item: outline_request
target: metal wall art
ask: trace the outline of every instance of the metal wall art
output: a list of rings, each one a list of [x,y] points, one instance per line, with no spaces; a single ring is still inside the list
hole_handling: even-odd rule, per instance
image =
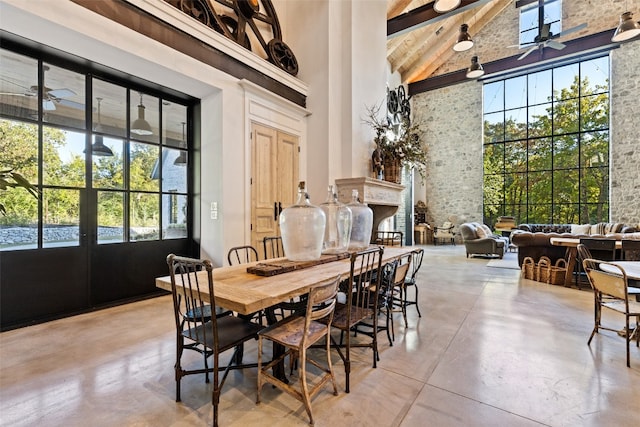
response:
[[[251,39],[257,40],[269,61],[290,74],[295,76],[298,72],[298,63],[294,54],[282,39],[282,32],[276,12],[271,0],[164,0],[170,4],[190,16],[251,51],[254,51],[251,43]]]

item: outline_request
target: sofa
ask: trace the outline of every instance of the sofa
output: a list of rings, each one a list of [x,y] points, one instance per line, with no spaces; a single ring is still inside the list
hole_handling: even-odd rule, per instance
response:
[[[509,244],[509,239],[492,233],[491,229],[486,225],[475,222],[464,223],[459,226],[459,230],[466,249],[466,254],[467,258],[474,255],[490,255],[502,258]]]
[[[525,257],[531,257],[537,263],[542,256],[549,257],[553,265],[559,258],[565,258],[566,247],[554,246],[550,243],[550,239],[555,237],[574,238],[611,238],[618,239],[634,237],[638,238],[635,227],[622,224],[606,223],[593,224],[595,225],[557,224],[519,224],[519,229],[512,232],[510,242],[518,248],[518,261],[521,266]]]

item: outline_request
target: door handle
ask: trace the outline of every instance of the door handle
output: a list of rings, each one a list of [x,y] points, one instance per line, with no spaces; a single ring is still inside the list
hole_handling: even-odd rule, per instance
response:
[[[274,221],[277,221],[278,217],[278,206],[277,202],[274,202]]]

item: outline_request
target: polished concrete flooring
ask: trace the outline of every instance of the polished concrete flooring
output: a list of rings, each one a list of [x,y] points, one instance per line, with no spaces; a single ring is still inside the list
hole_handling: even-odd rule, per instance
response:
[[[344,393],[344,369],[337,356],[333,357],[340,395],[333,396],[328,385],[312,402],[317,426],[640,426],[640,349],[631,347],[631,369],[625,366],[624,340],[615,333],[604,331],[588,347],[586,343],[593,324],[592,293],[519,279],[519,270],[487,267],[486,259],[465,259],[463,246],[428,246],[419,279],[422,319],[410,307],[408,328],[396,317],[396,341],[391,348],[384,334],[380,334],[381,359],[376,370],[372,368],[370,352],[357,352],[351,376],[351,394]],[[0,334],[0,426],[205,426],[211,424],[210,387],[200,375],[183,379],[182,402],[176,404],[173,368],[175,353],[173,316],[170,297],[162,297]],[[307,426],[308,419],[301,403],[276,389],[266,385],[261,404],[255,405],[256,369],[232,372],[222,392],[220,418],[221,426]],[[201,356],[189,351],[187,365],[201,365]],[[245,360],[256,359],[256,344],[247,346]],[[622,317],[606,315],[605,321],[617,327],[622,324]]]

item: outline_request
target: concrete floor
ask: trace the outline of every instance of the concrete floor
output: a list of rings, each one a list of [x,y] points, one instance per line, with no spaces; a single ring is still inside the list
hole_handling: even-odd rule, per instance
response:
[[[333,397],[329,385],[312,402],[317,426],[640,426],[640,349],[631,346],[631,369],[625,366],[624,340],[608,330],[595,337],[590,348],[586,343],[593,324],[593,298],[591,292],[543,284],[519,279],[519,270],[487,267],[487,259],[465,259],[463,246],[425,246],[425,259],[419,275],[421,318],[410,308],[408,329],[396,315],[396,341],[391,348],[384,333],[380,334],[381,359],[376,370],[371,367],[371,353],[357,350],[351,376],[351,394],[344,393],[344,368],[336,354],[333,358],[340,394]],[[174,375],[175,341],[171,298],[162,297],[0,334],[0,426],[203,426],[212,424],[211,388],[200,375],[183,379],[181,403],[176,403]],[[220,425],[225,426],[305,426],[308,422],[302,403],[269,386],[264,387],[261,405],[255,405],[256,369],[231,373],[221,395]],[[187,351],[187,366],[201,366],[201,356]],[[623,317],[607,314],[604,321],[615,327],[622,326]],[[248,344],[244,360],[256,360],[256,343]]]

